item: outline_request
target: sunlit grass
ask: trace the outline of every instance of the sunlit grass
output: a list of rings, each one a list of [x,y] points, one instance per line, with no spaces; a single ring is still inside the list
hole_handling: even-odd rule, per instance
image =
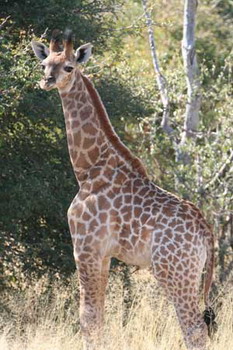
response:
[[[8,293],[1,298],[0,330],[0,350],[77,350],[82,349],[82,343],[79,326],[78,307],[78,289],[75,277],[68,286],[58,281],[52,284],[45,278],[27,288],[24,292]],[[123,276],[111,276],[106,305],[105,329],[103,341],[103,349],[110,350],[184,350],[180,329],[173,308],[167,301],[160,290],[156,287],[156,282],[147,275],[136,275],[130,279],[131,286],[128,290],[123,284]],[[211,345],[211,350],[228,350],[233,349],[233,290],[229,288],[226,294],[222,300],[217,319],[219,326],[219,331]]]

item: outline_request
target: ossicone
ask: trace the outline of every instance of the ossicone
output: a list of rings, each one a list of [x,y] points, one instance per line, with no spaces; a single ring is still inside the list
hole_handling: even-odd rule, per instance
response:
[[[55,28],[52,32],[51,41],[50,39],[50,44],[49,48],[50,52],[57,52],[61,51],[60,38],[61,33],[60,30],[56,29]]]
[[[68,57],[70,57],[72,55],[73,51],[73,34],[71,30],[70,29],[66,29],[64,33],[64,37],[63,42],[65,55]]]

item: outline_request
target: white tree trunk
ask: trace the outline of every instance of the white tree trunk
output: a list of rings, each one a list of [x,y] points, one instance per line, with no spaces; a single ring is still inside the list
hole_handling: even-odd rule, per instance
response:
[[[142,0],[142,1],[144,12],[145,17],[148,30],[149,40],[150,45],[153,64],[156,77],[157,84],[160,92],[160,96],[162,101],[163,107],[163,116],[162,120],[161,125],[164,131],[169,134],[173,132],[173,130],[169,125],[169,115],[170,105],[168,93],[167,82],[165,78],[162,74],[159,67],[159,61],[157,56],[156,49],[154,34],[152,26],[152,23],[151,16],[148,9],[148,4],[147,0]]]
[[[195,48],[195,20],[197,7],[198,3],[197,0],[185,0],[184,11],[183,33],[182,48],[182,52],[184,67],[186,75],[187,84],[188,92],[188,98],[186,106],[185,120],[184,125],[184,131],[182,135],[181,144],[184,144],[187,138],[194,137],[198,127],[199,121],[199,112],[201,104],[200,79],[199,71],[197,63]]]

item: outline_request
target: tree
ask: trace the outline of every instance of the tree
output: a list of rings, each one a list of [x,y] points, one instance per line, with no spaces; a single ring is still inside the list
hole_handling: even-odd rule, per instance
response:
[[[185,116],[184,127],[184,131],[182,137],[181,144],[184,144],[186,139],[187,138],[195,136],[199,123],[199,113],[201,104],[200,79],[199,69],[198,69],[196,53],[195,48],[195,32],[196,12],[198,3],[197,0],[185,0],[184,11],[183,33],[182,48],[182,52],[185,72],[186,76],[187,84],[187,99]]]
[[[96,47],[94,63],[87,68],[93,75],[98,88],[113,119],[117,125],[122,113],[131,119],[137,113],[145,114],[141,97],[135,99],[129,81],[126,86],[120,75],[113,72],[106,74],[96,72],[97,58],[104,54],[115,38],[111,33],[111,40],[107,40],[113,28],[112,19],[115,15],[116,7],[115,1],[72,1],[67,5],[66,1],[59,1],[60,11],[57,7],[58,3],[51,0],[47,2],[31,0],[28,8],[28,1],[4,2],[3,11],[5,17],[0,21],[1,27],[0,73],[2,81],[0,95],[0,209],[0,241],[4,243],[0,245],[0,286],[21,286],[25,279],[34,275],[38,277],[46,272],[67,278],[75,269],[72,253],[72,247],[67,222],[66,213],[69,205],[78,190],[68,156],[64,127],[64,119],[57,92],[46,94],[38,87],[41,71],[31,51],[30,40],[37,34],[43,42],[50,37],[49,33],[55,26],[64,28],[69,24],[79,36],[78,40],[82,42],[90,40]],[[117,37],[115,45],[120,42]],[[50,20],[54,13],[54,19]]]
[[[95,50],[92,60],[85,69],[85,73],[90,75],[100,93],[115,128],[122,139],[144,162],[151,177],[160,186],[198,204],[211,224],[215,226],[222,280],[231,272],[233,226],[232,213],[233,178],[232,173],[232,135],[233,130],[232,69],[232,9],[229,1],[203,0],[199,5],[195,48],[197,52],[202,85],[202,103],[199,115],[199,126],[194,138],[187,138],[182,148],[189,156],[189,163],[178,162],[173,137],[179,141],[183,130],[187,91],[180,48],[182,38],[183,20],[181,15],[183,8],[180,0],[168,1],[158,0],[148,7],[156,45],[155,49],[159,48],[159,62],[169,87],[170,116],[169,125],[175,132],[169,135],[160,127],[164,111],[159,89],[155,89],[155,77],[149,49],[145,44],[148,34],[141,0],[125,2],[121,11],[118,1],[80,1],[30,0],[30,7],[27,1],[5,1],[1,3],[0,36],[0,73],[1,79],[0,102],[0,274],[4,274],[0,281],[5,286],[21,286],[24,279],[33,276],[37,277],[47,273],[64,278],[69,276],[75,269],[66,217],[66,211],[77,190],[68,155],[64,130],[64,122],[59,100],[55,92],[45,93],[38,88],[41,71],[32,57],[30,41],[37,34],[39,40],[48,41],[52,29],[70,27],[76,35],[76,45],[89,41],[93,42]]]

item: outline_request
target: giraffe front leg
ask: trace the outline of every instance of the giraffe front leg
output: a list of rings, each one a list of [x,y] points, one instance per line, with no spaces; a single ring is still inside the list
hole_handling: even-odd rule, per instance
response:
[[[80,284],[80,320],[81,330],[83,337],[85,350],[97,350],[100,344],[101,335],[103,327],[104,311],[105,288],[107,284],[108,269],[109,263],[108,265],[104,259],[103,263],[97,260],[94,264],[89,264],[84,262],[78,263],[79,280]]]

